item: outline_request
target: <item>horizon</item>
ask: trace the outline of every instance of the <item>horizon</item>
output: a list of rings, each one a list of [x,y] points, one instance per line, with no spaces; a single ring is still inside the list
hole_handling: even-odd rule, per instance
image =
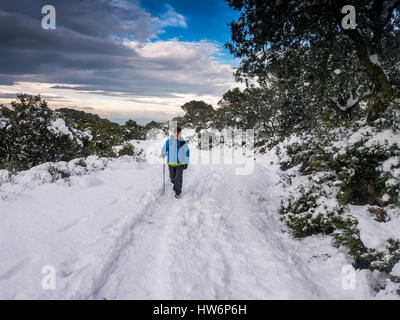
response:
[[[158,122],[165,122],[169,120],[158,120],[146,118],[107,118],[107,120],[116,123],[120,125],[124,125],[127,121],[131,120],[136,121],[136,123],[142,126],[144,126],[149,123],[153,121]]]

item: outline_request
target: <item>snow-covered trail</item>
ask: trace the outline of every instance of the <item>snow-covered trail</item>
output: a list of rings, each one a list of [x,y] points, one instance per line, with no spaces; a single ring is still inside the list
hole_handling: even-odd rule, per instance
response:
[[[0,273],[0,298],[103,299],[277,299],[366,298],[371,297],[365,275],[360,273],[358,290],[343,290],[341,268],[348,263],[346,255],[329,245],[329,239],[311,237],[300,242],[291,238],[280,222],[278,212],[280,191],[275,168],[257,161],[252,175],[237,176],[233,166],[213,165],[192,165],[184,174],[184,196],[176,200],[167,179],[167,195],[160,194],[161,169],[157,165],[135,164],[109,169],[83,177],[72,177],[70,186],[54,184],[43,185],[16,197],[0,202],[2,217],[0,236],[2,247]],[[41,286],[41,267],[48,264],[54,266],[57,273],[57,289],[45,291]]]
[[[249,176],[237,176],[232,166],[192,166],[185,176],[185,197],[176,201],[171,191],[147,208],[146,220],[131,229],[130,244],[121,255],[115,269],[96,291],[92,298],[119,299],[267,299],[273,298],[282,299],[298,298],[317,299],[323,297],[334,298],[338,291],[342,291],[340,270],[335,274],[326,263],[319,272],[327,274],[326,281],[322,282],[320,276],[315,278],[303,261],[295,260],[300,245],[288,235],[283,233],[276,210],[279,200],[274,191],[277,177],[263,166],[257,164],[253,174]]]
[[[263,285],[262,279],[270,272],[280,278],[279,273],[287,262],[286,255],[275,257],[277,250],[271,250],[273,244],[268,242],[274,237],[265,238],[265,231],[260,230],[265,223],[260,220],[260,216],[266,216],[264,212],[259,211],[261,207],[249,208],[249,196],[258,203],[265,201],[261,194],[265,191],[265,179],[263,185],[253,185],[253,190],[249,190],[244,177],[235,176],[232,168],[201,166],[192,166],[185,176],[185,196],[179,200],[173,199],[173,192],[168,190],[167,195],[159,199],[146,209],[146,222],[135,226],[131,231],[131,244],[122,254],[115,270],[96,292],[95,298],[189,298],[198,299],[207,298],[211,299],[243,297],[251,298],[272,296],[267,286]],[[260,167],[259,178],[268,179],[262,172]]]

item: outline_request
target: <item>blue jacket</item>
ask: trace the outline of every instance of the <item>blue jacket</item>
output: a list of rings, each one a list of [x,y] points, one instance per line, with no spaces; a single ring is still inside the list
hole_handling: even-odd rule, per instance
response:
[[[186,165],[189,163],[190,151],[187,142],[179,137],[177,141],[174,136],[171,135],[169,139],[165,143],[162,149],[162,156],[168,155],[167,160],[168,165],[175,166]]]

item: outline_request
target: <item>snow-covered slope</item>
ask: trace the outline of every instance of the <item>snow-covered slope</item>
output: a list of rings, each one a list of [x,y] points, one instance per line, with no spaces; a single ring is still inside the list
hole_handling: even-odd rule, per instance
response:
[[[2,246],[0,253],[0,299],[7,299],[207,299],[275,299],[376,298],[370,286],[374,276],[367,270],[355,272],[355,289],[344,289],[343,284],[343,267],[351,263],[350,256],[333,248],[328,237],[309,237],[301,241],[293,239],[279,219],[278,209],[282,190],[279,185],[277,159],[271,152],[258,159],[252,175],[235,176],[235,166],[194,164],[184,173],[184,194],[180,200],[175,199],[167,178],[167,193],[162,195],[162,165],[118,160],[110,161],[104,170],[70,177],[68,182],[61,180],[37,185],[16,183],[7,183],[0,187],[0,196],[7,192],[7,197],[0,198],[0,242]],[[56,290],[42,289],[42,268],[46,265],[54,266],[56,273]],[[192,158],[199,152],[192,147]],[[159,146],[163,141],[153,141]]]

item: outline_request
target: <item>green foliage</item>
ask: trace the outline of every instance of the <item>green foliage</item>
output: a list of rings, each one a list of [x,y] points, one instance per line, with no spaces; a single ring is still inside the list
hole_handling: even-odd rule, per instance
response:
[[[78,130],[84,132],[89,132],[92,138],[84,143],[83,148],[83,156],[94,154],[101,156],[112,156],[112,148],[113,146],[122,144],[124,140],[124,134],[130,135],[130,131],[126,132],[123,129],[119,124],[112,122],[106,119],[103,119],[96,115],[72,109],[63,108],[56,110],[71,127],[74,127]]]
[[[70,173],[55,166],[49,166],[48,171],[50,174],[52,178],[52,182],[55,182],[61,179],[67,180],[70,176]]]
[[[0,161],[3,167],[19,170],[23,170],[47,161],[67,161],[73,159],[79,152],[79,145],[71,136],[58,133],[53,130],[49,129],[56,118],[55,114],[39,96],[31,96],[24,94],[17,95],[17,101],[13,101],[10,108],[0,104],[0,117],[5,125],[0,127]]]
[[[77,167],[78,166],[82,166],[80,167],[86,168],[87,166],[86,161],[85,163],[84,159],[80,159],[80,160],[76,162]]]
[[[379,129],[370,127],[361,122],[351,126],[334,129],[322,128],[312,134],[305,134],[298,137],[293,141],[283,144],[284,148],[279,148],[277,152],[281,159],[281,169],[286,171],[282,176],[281,180],[285,186],[292,186],[298,180],[303,182],[282,201],[280,211],[283,219],[296,237],[305,237],[316,234],[322,234],[332,236],[336,247],[345,246],[354,259],[354,268],[376,270],[389,274],[394,266],[400,259],[400,241],[395,239],[387,239],[386,250],[377,250],[366,246],[361,240],[357,219],[347,214],[349,204],[361,205],[366,204],[375,204],[365,209],[365,215],[369,214],[378,222],[385,223],[391,219],[387,209],[400,205],[398,199],[400,187],[400,177],[396,176],[396,170],[400,167],[400,163],[395,161],[400,155],[399,145],[395,143],[387,143],[380,137],[386,137],[399,132],[390,130],[391,125]],[[303,184],[305,177],[308,183]],[[332,205],[336,198],[336,205]]]
[[[332,235],[334,239],[334,245],[338,247],[342,246],[346,246],[348,248],[349,252],[354,258],[354,267],[358,269],[372,269],[371,263],[382,258],[380,254],[378,254],[372,249],[368,249],[363,243],[360,238],[360,233],[357,227],[358,221],[349,217],[343,221],[342,226]]]
[[[399,244],[397,240],[388,240],[387,250],[379,251],[366,247],[360,238],[357,220],[345,214],[351,205],[371,205],[369,211],[377,221],[384,223],[390,219],[387,209],[399,205],[400,179],[397,165],[394,161],[400,156],[399,145],[383,143],[381,139],[398,133],[400,129],[400,71],[399,64],[400,56],[399,1],[384,1],[357,0],[351,3],[357,10],[357,30],[345,29],[341,26],[342,19],[341,8],[349,3],[343,0],[333,1],[320,0],[308,2],[299,0],[289,1],[227,0],[230,6],[240,12],[240,17],[231,23],[231,41],[225,45],[234,56],[242,60],[236,73],[237,80],[246,82],[247,88],[243,90],[235,89],[227,92],[220,101],[213,124],[219,129],[227,127],[256,129],[256,146],[261,150],[278,144],[277,151],[281,158],[282,182],[291,191],[282,201],[281,210],[282,218],[297,237],[304,237],[316,234],[331,235],[337,246],[346,246],[353,257],[355,267],[389,272],[399,257]]]
[[[148,126],[144,128],[138,124],[137,123],[136,121],[132,120],[128,120],[122,127],[123,136],[124,140],[128,141],[131,140],[144,140],[145,138],[145,133],[149,130]]]
[[[124,155],[130,156],[134,156],[135,153],[135,149],[133,145],[129,143],[127,143],[123,145],[123,147],[118,153],[119,156],[126,156]]]
[[[191,101],[186,103],[181,107],[185,114],[181,119],[182,125],[186,126],[197,127],[201,126],[210,121],[214,119],[215,113],[214,108],[210,105],[202,101]]]
[[[354,257],[354,268],[361,269],[377,270],[381,272],[390,273],[396,263],[400,261],[400,244],[399,240],[388,239],[385,251],[376,251],[375,249],[367,248],[360,239],[360,232],[357,228],[357,221],[354,219],[348,218],[345,222],[343,229],[333,234],[334,242],[335,246],[339,247],[341,246],[345,246],[349,249],[349,253]]]
[[[320,200],[328,196],[318,180],[318,182],[307,187],[301,186],[298,192],[298,196],[289,198],[282,202],[280,211],[282,218],[290,229],[295,237],[302,238],[316,234],[320,234],[332,236],[334,245],[338,247],[342,246],[347,247],[349,252],[354,257],[354,268],[361,269],[377,270],[383,272],[390,273],[395,264],[400,260],[400,244],[399,240],[388,239],[386,251],[378,251],[366,247],[360,238],[360,232],[357,227],[358,221],[353,217],[344,214],[346,208],[340,204],[333,208],[329,208]]]
[[[351,2],[357,9],[357,30],[343,29],[341,8],[349,3],[343,0],[333,1],[321,0],[306,2],[300,0],[290,1],[227,0],[228,4],[241,13],[239,19],[230,23],[232,39],[226,46],[236,57],[243,59],[235,76],[242,81],[251,78],[263,81],[277,81],[288,93],[289,102],[302,106],[305,112],[315,112],[316,118],[337,119],[336,114],[344,118],[352,117],[359,105],[359,101],[370,101],[367,112],[370,123],[376,119],[391,103],[399,88],[400,71],[395,65],[399,62],[400,54],[397,46],[400,41],[400,30],[396,27],[400,19],[398,12],[399,2],[387,0],[381,1],[359,0]],[[380,63],[373,63],[370,58],[373,53],[378,55]]]
[[[370,207],[369,206],[368,211],[375,219],[375,221],[380,222],[386,222],[390,220],[390,219],[387,214],[386,210],[382,209],[384,208],[376,207]]]
[[[152,122],[147,123],[144,128],[144,132],[147,132],[153,129],[162,129],[160,130],[164,129],[164,128],[163,124],[155,121],[150,121]]]
[[[332,208],[322,203],[318,199],[325,198],[329,195],[318,183],[306,187],[301,185],[298,190],[298,195],[295,199],[293,196],[284,201],[282,200],[280,213],[283,215],[283,219],[292,231],[294,236],[300,238],[316,234],[321,234],[328,235],[335,231],[338,226],[342,223],[340,216],[343,212],[343,207],[337,206]]]
[[[96,115],[76,110],[64,108],[53,111],[48,107],[46,102],[42,100],[40,96],[33,96],[25,94],[19,94],[16,101],[11,102],[11,108],[0,104],[0,169],[19,170],[24,170],[45,162],[69,161],[76,158],[86,157],[90,155],[97,155],[103,157],[116,157],[112,147],[124,145],[120,155],[134,155],[135,150],[131,144],[127,144],[126,141],[145,138],[148,129],[162,126],[154,121],[143,128],[134,121],[130,120],[123,126],[101,118]],[[52,172],[56,175],[60,173]]]
[[[380,164],[395,154],[396,146],[385,148],[382,146],[377,146],[373,148],[365,147],[360,143],[350,148],[345,154],[336,156],[334,167],[337,171],[339,179],[342,181],[341,188],[342,193],[345,194],[346,203],[361,205],[366,204],[374,204],[379,205],[381,196],[386,192],[385,182],[385,178],[381,176],[377,169]]]
[[[390,203],[396,204],[399,187],[398,183],[387,185],[387,180],[392,179],[397,180],[389,173],[382,173],[379,169],[384,161],[400,156],[400,147],[395,144],[390,145],[374,144],[367,143],[372,139],[371,134],[361,135],[359,140],[355,143],[339,149],[337,145],[346,144],[346,140],[358,131],[362,132],[362,127],[358,129],[353,127],[325,131],[321,128],[312,135],[305,135],[299,136],[299,142],[290,143],[286,146],[285,151],[286,156],[280,163],[282,171],[298,166],[299,172],[303,175],[307,175],[314,174],[318,172],[331,172],[335,174],[334,179],[340,181],[338,197],[340,203],[344,205],[349,204],[361,205],[366,204],[382,205],[382,197],[385,193],[391,196]]]
[[[249,87],[242,91],[238,88],[230,90],[224,94],[219,104],[220,108],[217,111],[217,123],[216,128],[221,129],[227,127],[243,129],[257,129],[259,136],[266,135],[271,137],[282,127],[279,122],[280,119],[277,115],[279,102],[275,88],[269,88],[263,87],[257,88]]]

